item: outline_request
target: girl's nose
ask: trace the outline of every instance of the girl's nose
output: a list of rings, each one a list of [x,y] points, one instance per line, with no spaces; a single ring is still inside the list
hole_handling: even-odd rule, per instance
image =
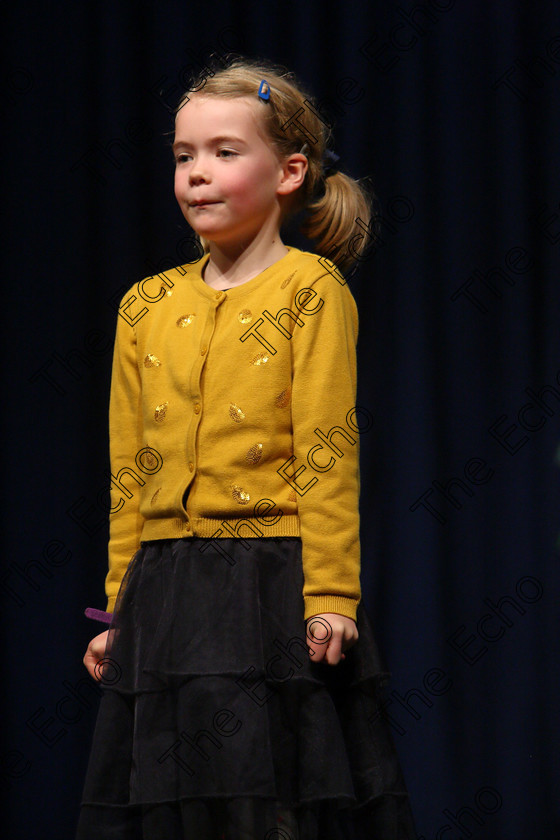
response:
[[[207,182],[210,177],[209,169],[200,157],[194,160],[189,173],[189,179],[192,184],[196,184],[202,182]]]

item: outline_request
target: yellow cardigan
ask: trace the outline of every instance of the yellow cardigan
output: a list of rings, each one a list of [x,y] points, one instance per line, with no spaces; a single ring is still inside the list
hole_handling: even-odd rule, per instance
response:
[[[119,311],[113,365],[110,408],[111,500],[107,611],[112,611],[127,566],[142,541],[196,536],[215,539],[218,550],[222,538],[302,537],[305,618],[328,611],[354,618],[360,598],[359,491],[359,418],[355,409],[358,312],[350,290],[316,255],[291,248],[286,255],[253,279],[228,291],[218,291],[205,284],[201,273],[209,256],[139,282],[124,296]]]

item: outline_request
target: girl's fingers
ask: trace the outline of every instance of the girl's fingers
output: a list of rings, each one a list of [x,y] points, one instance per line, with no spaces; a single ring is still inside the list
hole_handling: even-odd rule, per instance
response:
[[[356,627],[354,627],[353,631],[345,635],[343,639],[342,646],[342,651],[347,650],[351,647],[358,641],[359,635]]]
[[[312,661],[317,662],[322,661],[334,666],[346,658],[343,652],[353,646],[358,639],[358,633],[356,624],[352,619],[336,614],[322,614],[310,618],[307,623],[307,642]]]
[[[325,656],[326,652],[326,645],[318,643],[311,641],[308,636],[307,643],[310,657],[313,662],[319,662],[323,660]]]
[[[331,624],[321,615],[312,617],[308,620],[306,629],[307,643],[312,661],[317,662],[324,661],[333,631]]]
[[[96,668],[97,663],[99,660],[96,656],[92,654],[88,647],[88,650],[83,658],[83,662],[89,674],[97,681],[99,681],[101,676]]]
[[[100,681],[102,668],[98,668],[98,662],[104,657],[107,641],[109,631],[107,630],[92,639],[89,644],[83,659],[83,662],[88,672],[96,681]]]
[[[326,654],[326,660],[328,664],[335,665],[340,662],[342,655],[342,633],[334,633],[328,644]]]

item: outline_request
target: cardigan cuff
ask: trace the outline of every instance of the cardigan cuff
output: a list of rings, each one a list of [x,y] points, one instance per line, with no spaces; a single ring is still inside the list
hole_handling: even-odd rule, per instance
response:
[[[304,598],[304,619],[305,621],[314,616],[323,613],[335,613],[352,619],[356,622],[357,610],[360,599],[346,597],[333,595],[306,595]]]
[[[112,613],[111,613],[88,607],[84,612],[86,617],[106,624],[110,624],[112,620]]]

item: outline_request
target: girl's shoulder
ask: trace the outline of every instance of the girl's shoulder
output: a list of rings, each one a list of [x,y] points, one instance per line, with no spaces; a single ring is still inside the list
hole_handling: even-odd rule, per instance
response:
[[[325,256],[321,256],[316,253],[289,246],[291,260],[289,266],[292,270],[297,269],[296,276],[300,284],[303,282],[316,283],[320,282],[325,285],[334,289],[343,289],[342,295],[345,296],[351,293],[344,275],[337,265]]]
[[[195,261],[164,270],[159,273],[142,278],[131,286],[121,298],[118,309],[119,316],[133,328],[149,314],[154,314],[163,307],[157,305],[180,293],[182,297],[187,292],[195,289],[197,282],[200,282],[202,269],[208,258],[208,254]]]
[[[298,269],[296,276],[296,284],[300,287],[314,288],[317,292],[321,290],[328,295],[334,305],[338,303],[356,309],[356,303],[345,276],[336,264],[325,256],[321,256],[315,253],[292,248]]]

